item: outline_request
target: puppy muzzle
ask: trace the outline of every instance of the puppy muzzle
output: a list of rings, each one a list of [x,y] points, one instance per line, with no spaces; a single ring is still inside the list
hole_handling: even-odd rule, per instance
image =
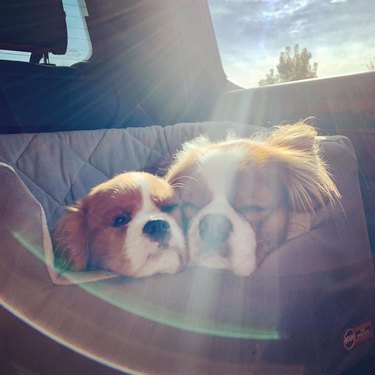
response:
[[[199,222],[199,233],[200,237],[203,242],[205,250],[210,251],[220,250],[228,239],[230,235],[233,231],[233,224],[225,215],[221,214],[208,214],[201,218]]]

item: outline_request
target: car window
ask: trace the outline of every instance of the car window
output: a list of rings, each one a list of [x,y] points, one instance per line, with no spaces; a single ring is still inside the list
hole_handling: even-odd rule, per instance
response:
[[[70,66],[78,62],[85,61],[91,56],[92,50],[89,34],[87,28],[85,17],[88,17],[88,12],[86,7],[85,0],[63,0],[63,5],[66,15],[66,19],[68,34],[68,43],[66,55],[59,55],[49,54],[49,62],[58,66]],[[0,60],[30,61],[30,53],[28,52],[13,51],[7,50],[0,50]]]
[[[326,77],[375,70],[375,24],[372,19],[375,12],[375,3],[364,0],[327,0],[323,1],[313,0],[208,0],[224,68],[229,80],[243,87],[253,87],[263,83],[276,83],[305,78]],[[303,74],[283,74],[283,69],[289,70],[288,63],[292,63],[294,59],[306,65]],[[281,75],[277,68],[281,52],[284,60],[281,65]]]

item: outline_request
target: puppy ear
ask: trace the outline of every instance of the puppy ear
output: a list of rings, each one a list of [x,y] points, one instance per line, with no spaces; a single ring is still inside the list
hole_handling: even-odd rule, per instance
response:
[[[55,263],[58,268],[62,269],[79,270],[83,270],[87,268],[89,256],[87,231],[86,226],[86,215],[83,201],[78,201],[73,205],[67,207],[67,212],[58,222],[54,230],[55,254]]]
[[[287,170],[284,180],[287,189],[292,210],[306,212],[314,212],[315,210],[327,205],[332,205],[339,200],[341,196],[329,172],[326,163],[321,159],[319,145],[316,139],[317,134],[316,130],[312,126],[302,123],[298,123],[293,125],[285,125],[277,128],[269,137],[266,141],[274,151],[274,157],[283,163]]]
[[[316,140],[317,132],[315,128],[300,121],[299,123],[275,127],[276,130],[272,133],[270,135],[268,139],[268,143],[272,146],[295,149],[307,152],[315,153],[316,145]]]

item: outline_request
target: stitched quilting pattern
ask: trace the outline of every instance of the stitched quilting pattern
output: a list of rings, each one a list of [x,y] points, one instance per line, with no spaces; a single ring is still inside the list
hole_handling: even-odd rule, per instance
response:
[[[0,160],[12,166],[16,171],[29,189],[43,206],[49,226],[53,226],[55,222],[63,213],[65,206],[84,196],[92,187],[119,173],[126,171],[147,169],[166,157],[170,159],[173,153],[183,142],[201,134],[206,134],[215,139],[224,137],[229,129],[234,129],[238,134],[247,135],[251,134],[255,128],[248,125],[241,125],[228,122],[207,122],[191,124],[179,124],[165,127],[155,126],[143,128],[109,129],[86,131],[73,131],[50,133],[0,135]]]

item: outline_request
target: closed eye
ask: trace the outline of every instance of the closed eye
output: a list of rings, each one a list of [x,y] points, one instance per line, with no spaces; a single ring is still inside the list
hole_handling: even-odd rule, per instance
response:
[[[189,209],[191,208],[193,210],[197,210],[197,211],[201,208],[199,207],[198,206],[194,204],[189,202],[185,202],[182,206],[184,207],[182,208],[189,208]]]
[[[193,205],[195,204],[189,202],[185,202],[184,204],[183,202],[182,209],[185,210],[194,211],[194,212],[199,210],[201,208],[196,205]]]
[[[161,211],[165,213],[170,213],[174,211],[178,206],[178,204],[168,204],[161,206]]]
[[[260,206],[254,205],[246,205],[248,206],[243,206],[235,209],[239,212],[239,213],[244,215],[249,214],[256,214],[265,211],[265,208]]]
[[[119,228],[129,223],[131,219],[131,214],[127,213],[128,214],[122,214],[114,217],[112,222],[111,226],[115,228]]]

